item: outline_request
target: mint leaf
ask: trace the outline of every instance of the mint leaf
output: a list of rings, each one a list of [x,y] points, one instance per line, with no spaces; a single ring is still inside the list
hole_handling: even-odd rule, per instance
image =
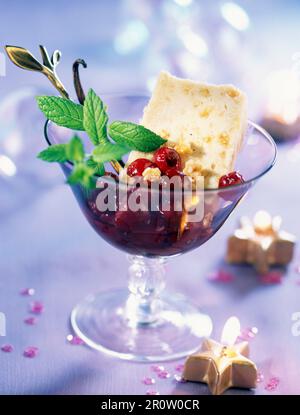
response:
[[[98,146],[94,148],[92,155],[95,162],[102,163],[108,162],[112,160],[118,160],[129,151],[129,148],[123,144],[113,144],[109,142],[106,142],[108,143],[98,145]]]
[[[93,170],[83,163],[79,163],[75,164],[72,172],[68,178],[67,183],[71,185],[80,184],[85,187],[90,189],[95,187],[95,181],[93,178],[93,174],[94,174]]]
[[[149,152],[153,151],[157,149],[163,144],[167,141],[148,129],[140,125],[129,122],[116,121],[109,125],[109,134],[112,139],[118,143],[126,145],[132,149],[137,150],[143,152]]]
[[[38,154],[38,158],[48,162],[57,162],[61,163],[65,162],[69,160],[75,162],[80,162],[84,160],[85,154],[83,144],[80,138],[76,134],[70,141],[69,143],[65,144],[52,145]]]
[[[59,145],[54,145],[50,146],[46,149],[40,152],[37,157],[42,160],[49,162],[55,162],[62,163],[67,161],[68,160],[67,149],[68,144],[57,144]]]
[[[75,130],[84,130],[83,121],[83,107],[79,105],[68,99],[52,96],[39,96],[36,97],[38,105],[40,109],[45,115],[48,119],[52,121],[56,124],[61,126]]]
[[[86,131],[91,140],[95,145],[107,142],[107,125],[108,117],[106,113],[104,105],[102,101],[95,93],[91,88],[86,97],[84,102],[83,113],[83,124]]]
[[[96,160],[95,162],[91,156],[86,162],[86,165],[92,169],[93,169],[94,174],[98,175],[99,176],[103,176],[105,173],[105,169],[103,163],[97,163]]]
[[[85,155],[84,148],[83,144],[80,138],[76,135],[70,140],[70,141],[67,145],[67,153],[68,159],[72,161],[79,162],[83,160]]]

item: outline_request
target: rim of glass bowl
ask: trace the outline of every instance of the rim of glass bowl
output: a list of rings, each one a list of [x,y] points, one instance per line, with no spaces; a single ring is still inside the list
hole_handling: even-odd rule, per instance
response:
[[[240,187],[244,187],[259,179],[263,176],[274,166],[277,156],[277,148],[275,142],[269,133],[263,128],[261,126],[250,120],[247,120],[247,125],[254,130],[256,130],[266,138],[269,142],[273,148],[274,153],[273,157],[270,162],[267,166],[262,172],[255,176],[247,180],[242,183],[224,187],[225,188],[214,188],[204,189],[205,192],[214,192],[219,191],[226,192],[232,189],[236,189]],[[106,97],[115,98],[150,98],[143,95],[115,95],[106,95]],[[49,120],[47,120],[44,127],[44,136],[47,143],[50,147],[52,144],[48,134],[48,126],[53,123]],[[94,175],[96,180],[101,177],[101,180],[105,181],[109,183],[112,179],[108,176],[98,176]],[[72,161],[68,161],[64,163],[60,163],[72,167],[73,165]]]

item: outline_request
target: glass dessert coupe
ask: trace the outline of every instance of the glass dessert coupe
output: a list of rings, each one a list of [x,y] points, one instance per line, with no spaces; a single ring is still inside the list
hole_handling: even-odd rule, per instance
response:
[[[123,359],[138,361],[163,361],[183,357],[198,349],[202,338],[209,335],[212,330],[212,323],[209,316],[200,312],[196,306],[182,296],[164,292],[165,280],[165,263],[170,258],[197,248],[211,238],[219,229],[250,188],[273,166],[276,156],[276,146],[269,134],[249,120],[243,146],[238,156],[235,168],[245,179],[244,183],[220,189],[203,189],[204,213],[202,220],[198,222],[186,222],[182,230],[182,212],[172,211],[112,211],[100,212],[96,205],[96,197],[103,189],[88,190],[78,185],[71,187],[85,217],[97,233],[113,246],[127,253],[129,260],[129,288],[90,295],[74,308],[71,315],[71,323],[74,330],[90,347]],[[138,122],[149,98],[142,96],[103,96],[108,108],[110,120],[125,120]],[[47,121],[45,128],[45,136],[49,145],[65,142],[70,139],[70,131]],[[100,179],[106,187],[115,186],[115,182],[107,175]],[[60,164],[66,176],[72,172],[72,163]],[[88,140],[82,137],[88,150]],[[117,182],[118,187],[124,186],[123,182]]]

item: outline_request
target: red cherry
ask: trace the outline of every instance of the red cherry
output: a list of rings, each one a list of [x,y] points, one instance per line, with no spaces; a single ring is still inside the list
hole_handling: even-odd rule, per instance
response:
[[[170,168],[165,171],[164,174],[170,178],[174,177],[175,176],[180,176],[182,179],[184,176],[184,174],[176,168],[172,167],[174,168]]]
[[[127,169],[127,174],[131,177],[138,176],[142,176],[142,174],[146,168],[150,167],[155,168],[153,167],[158,167],[153,162],[145,158],[141,158],[137,159],[130,164]]]
[[[220,177],[219,182],[219,188],[240,184],[244,183],[244,180],[241,174],[235,171],[234,171]]]
[[[167,147],[160,147],[154,154],[154,161],[162,172],[165,173],[168,169],[173,168],[178,169],[176,170],[181,170],[181,160],[180,156],[177,152],[177,151],[171,148]]]

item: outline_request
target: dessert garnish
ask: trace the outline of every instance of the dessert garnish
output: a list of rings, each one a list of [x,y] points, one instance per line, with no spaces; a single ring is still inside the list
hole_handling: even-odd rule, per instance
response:
[[[94,174],[100,175],[104,175],[104,163],[114,160],[119,160],[132,149],[147,151],[151,151],[160,147],[166,141],[154,133],[142,126],[128,122],[116,121],[108,126],[108,118],[105,107],[101,99],[90,89],[82,105],[66,99],[52,96],[45,96],[37,97],[38,106],[48,119],[54,122],[58,125],[69,128],[73,130],[85,131],[94,145],[93,151],[89,154],[85,153],[82,140],[76,134],[68,144],[53,145],[39,154],[39,158],[43,160],[53,162],[53,161],[64,162],[68,160],[74,163],[74,170],[68,180],[69,184],[74,184],[78,182],[87,187],[93,187],[94,182],[93,178]]]
[[[67,182],[72,185],[79,184],[88,188],[94,188],[96,183],[95,176],[103,176],[105,172],[105,163],[110,162],[120,177],[143,176],[147,182],[158,180],[163,176],[171,177],[188,175],[194,182],[198,176],[203,176],[205,188],[219,188],[244,183],[242,176],[233,170],[235,159],[241,146],[246,124],[246,97],[241,91],[230,85],[210,85],[177,78],[165,72],[160,73],[152,96],[145,109],[141,124],[117,120],[109,123],[107,108],[99,96],[91,89],[85,94],[80,81],[79,67],[87,67],[85,60],[77,59],[73,65],[73,81],[79,104],[73,101],[57,76],[56,69],[62,54],[56,50],[50,58],[46,48],[40,45],[42,63],[37,60],[27,49],[7,45],[6,50],[12,62],[21,68],[40,72],[46,75],[62,96],[38,96],[37,101],[39,108],[49,120],[60,126],[76,131],[85,131],[93,145],[93,150],[87,154],[81,137],[76,132],[67,144],[51,145],[37,156],[44,161],[63,163],[69,161],[75,166]],[[122,157],[129,153],[127,164],[123,164]]]
[[[157,168],[156,164],[147,159],[143,158],[138,158],[140,159],[137,159],[130,164],[127,169],[127,174],[131,177],[138,176],[142,176],[145,170],[149,168]]]
[[[39,62],[27,49],[20,47],[7,45],[5,49],[11,61],[17,66],[23,69],[33,71],[39,72],[46,76],[57,90],[61,93],[60,94],[66,98],[69,98],[69,95],[59,78],[56,72],[56,68],[60,61],[61,57],[61,53],[59,50],[55,50],[50,58],[46,48],[41,45],[39,47],[42,58],[42,62]]]
[[[154,161],[159,168],[164,173],[168,170],[172,169],[176,169],[178,171],[182,170],[181,169],[181,159],[179,155],[176,150],[173,149],[168,147],[160,147],[154,154],[154,158],[153,156]]]
[[[94,147],[91,153],[87,154],[81,138],[76,133],[67,144],[51,145],[37,156],[44,161],[62,163],[68,161],[74,163],[74,169],[68,180],[69,185],[79,183],[88,188],[95,187],[94,175],[102,176],[105,172],[104,163],[111,162],[118,174],[122,167],[121,158],[131,150],[147,152],[154,151],[167,141],[143,126],[130,122],[116,121],[108,125],[108,117],[105,106],[100,97],[90,88],[86,98],[80,82],[78,68],[80,64],[86,67],[86,63],[82,60],[76,60],[73,66],[74,82],[76,92],[80,103],[76,103],[70,99],[68,94],[56,74],[55,70],[61,55],[59,51],[55,51],[50,60],[46,47],[40,46],[43,60],[43,65],[26,49],[7,45],[6,50],[11,60],[18,66],[24,69],[39,71],[47,76],[63,97],[49,96],[37,96],[37,102],[40,109],[48,119],[58,125],[73,130],[86,132]]]
[[[235,171],[234,171],[220,177],[219,182],[219,186],[220,188],[244,183],[244,180],[241,174]]]

